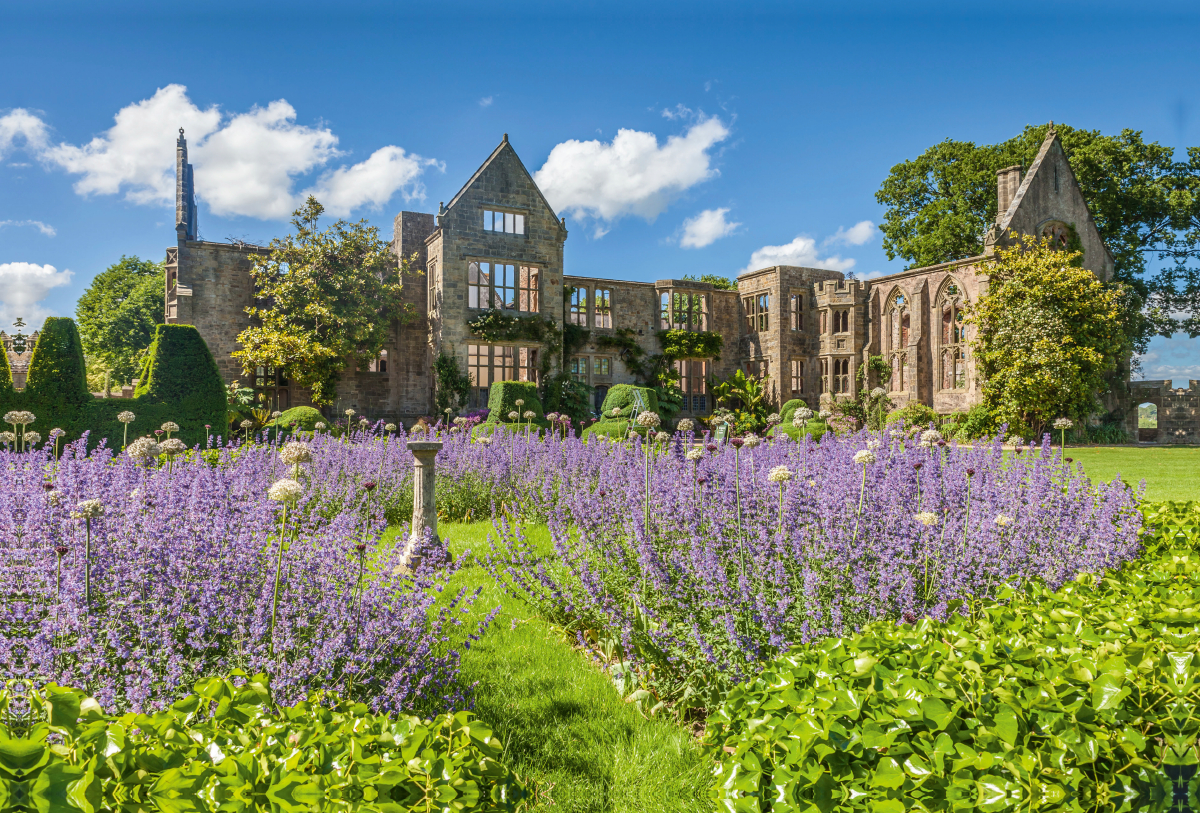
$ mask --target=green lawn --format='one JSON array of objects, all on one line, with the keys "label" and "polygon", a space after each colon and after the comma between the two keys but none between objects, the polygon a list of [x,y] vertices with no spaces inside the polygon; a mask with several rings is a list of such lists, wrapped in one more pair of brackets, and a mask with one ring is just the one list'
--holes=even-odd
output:
[{"label": "green lawn", "polygon": [[1109,481],[1118,476],[1135,488],[1143,478],[1147,486],[1145,497],[1150,501],[1177,500],[1200,500],[1200,447],[1189,446],[1139,447],[1068,447],[1066,455],[1082,465],[1086,474],[1094,481]]},{"label": "green lawn", "polygon": [[[497,606],[503,607],[488,633],[463,656],[461,677],[465,684],[476,683],[476,714],[490,725],[504,745],[506,762],[523,777],[532,780],[540,797],[531,810],[576,811],[712,811],[707,795],[709,768],[689,730],[667,719],[645,719],[635,707],[624,702],[611,683],[558,629],[541,619],[520,601],[504,595],[486,570],[469,560],[451,582],[451,589],[484,587],[471,616],[476,618]],[[440,525],[439,531],[457,558],[469,549],[484,555],[492,522]],[[549,545],[549,534],[544,525],[527,529],[531,543]]]}]

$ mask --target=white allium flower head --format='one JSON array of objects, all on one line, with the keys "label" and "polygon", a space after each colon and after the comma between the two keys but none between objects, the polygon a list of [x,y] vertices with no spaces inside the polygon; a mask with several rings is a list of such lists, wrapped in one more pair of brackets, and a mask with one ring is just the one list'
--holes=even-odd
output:
[{"label": "white allium flower head", "polygon": [[49,434],[49,438],[53,439],[64,436],[66,433],[64,429],[58,428],[52,428]]},{"label": "white allium flower head", "polygon": [[3,417],[3,422],[12,424],[13,423],[18,423],[17,417],[18,415],[18,411],[10,411],[5,413]]},{"label": "white allium flower head", "polygon": [[278,502],[293,503],[299,499],[303,494],[303,487],[296,481],[290,478],[286,478],[278,481],[271,485],[268,491],[268,496],[270,500]]},{"label": "white allium flower head", "polygon": [[278,419],[282,414],[281,412],[276,410],[271,413],[271,417],[274,419]]},{"label": "white allium flower head", "polygon": [[323,422],[317,422],[314,424],[314,428],[317,432],[323,430],[327,428],[327,425]]},{"label": "white allium flower head", "polygon": [[702,459],[704,455],[704,450],[697,448],[693,448],[688,451],[685,456],[687,460],[694,461]]},{"label": "white allium flower head", "polygon": [[180,431],[180,427],[176,423],[168,421],[163,424],[160,428],[165,432],[176,432]]},{"label": "white allium flower head", "polygon": [[390,432],[396,432],[397,428],[396,424],[392,423],[387,423],[384,427],[385,431]]},{"label": "white allium flower head", "polygon": [[621,412],[621,409],[615,406],[609,413],[610,416],[615,418],[619,416]]},{"label": "white allium flower head", "polygon": [[1008,441],[1011,445],[1016,446],[1025,446],[1025,439],[1018,435],[1012,435],[1014,436],[1009,436]]},{"label": "white allium flower head", "polygon": [[0,443],[11,444],[15,443],[16,439],[16,435],[13,432],[5,431],[0,433]]},{"label": "white allium flower head", "polygon": [[1012,524],[1013,519],[1005,514],[1000,514],[996,516],[994,521],[997,526],[1006,527]]},{"label": "white allium flower head", "polygon": [[866,444],[867,448],[872,450],[880,448],[881,444],[880,440],[874,438],[868,439]]},{"label": "white allium flower head", "polygon": [[1057,430],[1062,430],[1071,429],[1074,425],[1072,420],[1068,418],[1058,418],[1053,423],[1053,428]]},{"label": "white allium flower head", "polygon": [[935,525],[938,521],[937,515],[931,512],[923,511],[914,515],[914,517],[918,522],[927,527]]},{"label": "white allium flower head", "polygon": [[160,453],[170,455],[180,454],[187,451],[187,447],[182,441],[177,438],[171,438],[160,442],[159,447]]},{"label": "white allium flower head", "polygon": [[369,423],[369,421],[366,417],[362,417],[358,420],[360,424],[365,425]]},{"label": "white allium flower head", "polygon": [[537,414],[531,410],[527,410],[523,413],[523,417],[527,420],[533,419]]},{"label": "white allium flower head", "polygon": [[91,499],[82,501],[77,504],[76,509],[71,515],[76,518],[89,519],[96,518],[103,515],[104,511],[104,506],[101,500],[97,499]]},{"label": "white allium flower head", "polygon": [[694,431],[694,423],[691,419],[685,418],[677,422],[677,430],[683,432]]},{"label": "white allium flower head", "polygon": [[254,426],[254,422],[249,419],[245,419],[239,424],[242,429],[249,429]]},{"label": "white allium flower head", "polygon": [[786,483],[793,479],[794,473],[786,466],[780,465],[771,469],[767,479],[774,483]]},{"label": "white allium flower head", "polygon": [[853,460],[857,464],[866,466],[876,462],[876,455],[870,450],[865,449],[855,453]]},{"label": "white allium flower head", "polygon": [[779,413],[773,413],[768,416],[767,421],[768,424],[772,425],[780,423],[782,419]]},{"label": "white allium flower head", "polygon": [[295,465],[311,462],[311,449],[307,444],[297,441],[289,441],[282,446],[279,455],[282,462],[288,465]]},{"label": "white allium flower head", "polygon": [[514,410],[508,413],[508,418],[511,420],[517,420],[519,417],[519,413]]},{"label": "white allium flower head", "polygon": [[122,411],[117,416],[118,421],[124,424],[128,424],[135,421],[135,415],[130,411]]},{"label": "white allium flower head", "polygon": [[749,435],[744,438],[744,448],[748,449],[752,449],[761,444],[761,439],[755,435]]},{"label": "white allium flower head", "polygon": [[160,448],[158,443],[152,438],[139,438],[132,442],[126,449],[126,454],[135,459],[148,459],[157,457],[160,453]]},{"label": "white allium flower head", "polygon": [[54,490],[46,493],[46,498],[50,505],[57,506],[61,500],[61,492]]},{"label": "white allium flower head", "polygon": [[522,399],[516,399],[515,404],[515,405],[519,407],[524,405],[526,400]]},{"label": "white allium flower head", "polygon": [[480,443],[486,446],[490,446],[493,441],[493,437],[486,435],[479,438]]},{"label": "white allium flower head", "polygon": [[24,441],[29,444],[35,444],[41,442],[41,437],[40,433],[32,431],[26,431],[24,434]]},{"label": "white allium flower head", "polygon": [[345,410],[344,414],[349,417],[350,416],[354,416],[352,415],[356,414],[354,409],[350,408]]},{"label": "white allium flower head", "polygon": [[805,421],[811,420],[814,413],[809,407],[800,407],[795,411],[794,416]]},{"label": "white allium flower head", "polygon": [[451,433],[457,433],[459,432],[461,427],[459,426],[453,426],[449,429]]},{"label": "white allium flower head", "polygon": [[637,425],[644,427],[653,428],[659,426],[661,422],[661,419],[657,413],[646,411],[639,414],[637,420]]},{"label": "white allium flower head", "polygon": [[877,387],[872,390],[870,394],[872,398],[882,398],[886,396],[886,391],[881,387]]},{"label": "white allium flower head", "polygon": [[670,434],[666,432],[661,431],[654,434],[654,440],[658,442],[665,442],[670,439]]},{"label": "white allium flower head", "polygon": [[832,417],[833,413],[828,410],[821,410],[818,414],[822,420],[827,420]]},{"label": "white allium flower head", "polygon": [[943,439],[942,435],[938,430],[929,429],[922,432],[920,436],[920,445],[927,447],[931,446],[939,441]]}]

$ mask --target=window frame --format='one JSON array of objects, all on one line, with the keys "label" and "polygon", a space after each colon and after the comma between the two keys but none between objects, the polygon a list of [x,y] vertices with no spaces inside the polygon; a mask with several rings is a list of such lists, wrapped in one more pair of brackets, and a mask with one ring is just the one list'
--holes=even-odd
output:
[{"label": "window frame", "polygon": [[[483,232],[497,234],[507,234],[515,236],[527,236],[527,218],[525,212],[503,208],[482,208]],[[501,229],[495,229],[495,223],[497,214],[501,220]],[[511,219],[512,230],[509,229]]]},{"label": "window frame", "polygon": [[468,308],[486,310],[491,309],[519,313],[535,314],[540,312],[540,286],[541,280],[540,267],[517,262],[490,258],[472,258],[468,260],[467,299]]}]

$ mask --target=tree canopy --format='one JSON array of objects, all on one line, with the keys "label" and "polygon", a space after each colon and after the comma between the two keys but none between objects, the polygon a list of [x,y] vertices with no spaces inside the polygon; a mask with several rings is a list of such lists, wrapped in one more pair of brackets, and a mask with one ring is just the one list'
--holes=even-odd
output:
[{"label": "tree canopy", "polygon": [[238,338],[242,348],[234,353],[249,371],[258,366],[271,366],[283,371],[293,383],[312,388],[312,401],[320,406],[333,403],[339,376],[352,359],[359,366],[379,356],[395,320],[406,318],[411,310],[400,301],[403,269],[389,246],[365,220],[353,224],[341,219],[322,231],[316,225],[325,208],[312,196],[292,216],[295,233],[273,240],[267,254],[255,258],[251,274],[255,284],[256,305],[246,309],[257,324],[243,331]]},{"label": "tree canopy", "polygon": [[734,291],[738,289],[735,281],[723,276],[712,274],[703,274],[698,276],[689,274],[685,274],[681,279],[692,281],[697,281],[710,284],[717,290],[727,290]]},{"label": "tree canopy", "polygon": [[[1139,351],[1154,333],[1166,335],[1183,328],[1194,335],[1200,331],[1196,316],[1200,296],[1195,272],[1185,268],[1186,262],[1200,254],[1200,209],[1196,192],[1200,192],[1200,151],[1189,150],[1189,162],[1175,162],[1173,148],[1145,141],[1140,131],[1126,129],[1115,135],[1055,125],[1097,227],[1115,259],[1116,281],[1126,284],[1137,297],[1146,317],[1127,326]],[[902,257],[916,267],[979,255],[997,214],[996,171],[1010,165],[1030,166],[1051,125],[1027,126],[1020,135],[998,144],[984,145],[946,139],[913,159],[894,166],[875,196],[887,208],[881,227],[888,258]],[[1147,259],[1168,261],[1164,269],[1148,273]],[[1180,320],[1175,314],[1182,309],[1192,314]]]},{"label": "tree canopy", "polygon": [[988,291],[968,313],[968,322],[977,328],[972,343],[979,375],[984,378],[983,399],[998,421],[1007,422],[1014,434],[1031,430],[1037,437],[1054,418],[1069,417],[1081,422],[1096,409],[1096,393],[1109,389],[1109,377],[1127,357],[1131,343],[1122,316],[1132,292],[1122,283],[1106,285],[1075,263],[1077,253],[1056,250],[1047,243],[1026,235],[1021,245],[999,250],[978,270],[989,277]]},{"label": "tree canopy", "polygon": [[141,358],[153,340],[155,326],[164,322],[164,273],[162,264],[143,260],[135,256],[122,256],[118,262],[96,276],[77,302],[76,319],[84,353],[110,373],[114,382],[127,383],[136,375]]}]

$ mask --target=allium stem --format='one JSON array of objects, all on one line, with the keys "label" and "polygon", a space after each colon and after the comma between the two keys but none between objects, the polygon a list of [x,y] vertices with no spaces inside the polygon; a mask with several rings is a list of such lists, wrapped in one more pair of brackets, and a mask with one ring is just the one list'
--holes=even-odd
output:
[{"label": "allium stem", "polygon": [[274,657],[275,647],[275,632],[280,579],[282,568],[282,561],[284,549],[288,508],[288,504],[284,503],[279,536],[279,549],[277,557],[277,564],[274,582],[270,634],[271,641],[270,654]]},{"label": "allium stem", "polygon": [[852,542],[852,546],[857,539],[857,535],[859,528],[859,523],[862,513],[865,495],[866,467],[864,464],[860,489],[860,498],[856,515],[855,528]]},{"label": "allium stem", "polygon": [[85,532],[86,536],[85,549],[85,560],[84,564],[85,576],[85,602],[88,614],[90,615],[91,611],[90,561],[91,557],[91,541],[90,518],[85,518]]}]

